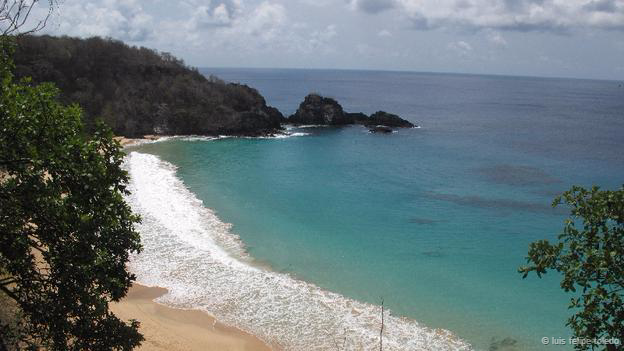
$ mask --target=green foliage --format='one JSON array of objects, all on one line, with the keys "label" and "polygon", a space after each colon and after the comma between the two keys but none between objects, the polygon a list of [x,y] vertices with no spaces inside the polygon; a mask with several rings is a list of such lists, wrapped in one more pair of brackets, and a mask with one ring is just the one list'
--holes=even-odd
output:
[{"label": "green foliage", "polygon": [[15,58],[17,77],[32,77],[34,82],[54,82],[61,91],[61,98],[64,103],[78,103],[84,110],[86,127],[89,133],[95,128],[95,117],[101,117],[117,135],[136,136],[147,134],[259,134],[263,132],[279,129],[282,116],[279,112],[267,106],[263,97],[255,90],[244,85],[226,83],[214,78],[208,79],[168,53],[161,53],[145,48],[131,47],[119,41],[97,38],[82,39],[65,37],[35,36],[23,36],[19,38]]},{"label": "green foliage", "polygon": [[58,102],[59,91],[51,84],[32,85],[27,78],[15,83],[10,72],[10,45],[7,37],[0,37],[0,63],[2,78],[0,105],[0,297],[16,308],[12,321],[0,320],[0,346],[18,349],[83,350],[130,350],[144,339],[138,332],[138,322],[125,323],[109,312],[108,303],[123,298],[135,277],[126,270],[130,252],[140,252],[140,237],[134,226],[139,221],[122,197],[127,193],[127,173],[121,169],[124,155],[119,144],[112,137],[112,132],[102,124],[97,124],[91,137],[86,139],[81,120],[81,109],[75,105],[67,107]]},{"label": "green foliage", "polygon": [[[574,187],[553,201],[553,207],[563,203],[571,207],[571,217],[565,221],[563,233],[559,235],[559,242],[552,244],[547,240],[541,240],[530,244],[527,260],[529,265],[518,269],[525,279],[530,272],[534,272],[540,277],[549,270],[556,270],[562,274],[561,288],[574,294],[569,307],[576,311],[568,320],[567,325],[571,327],[577,337],[590,339],[615,338],[624,343],[624,187],[615,191],[604,191],[594,186],[590,191],[580,187]],[[576,349],[603,349],[606,345],[578,345]],[[616,349],[613,345],[608,349]]]}]

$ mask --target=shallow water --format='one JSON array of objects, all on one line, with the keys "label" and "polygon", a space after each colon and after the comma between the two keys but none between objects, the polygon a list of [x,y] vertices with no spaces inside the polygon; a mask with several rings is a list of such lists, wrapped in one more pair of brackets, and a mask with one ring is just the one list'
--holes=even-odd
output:
[{"label": "shallow water", "polygon": [[[141,282],[173,288],[166,301],[179,306],[204,308],[223,320],[243,327],[274,343],[302,350],[313,341],[321,349],[334,349],[337,341],[348,340],[349,349],[373,348],[377,339],[380,298],[396,317],[386,326],[389,349],[448,349],[464,347],[454,339],[422,326],[448,329],[478,349],[542,350],[541,337],[569,337],[565,322],[569,297],[559,290],[557,275],[522,280],[516,270],[523,262],[530,241],[557,237],[566,211],[549,207],[553,197],[573,184],[619,187],[623,174],[624,90],[614,82],[598,81],[382,72],[272,70],[211,70],[224,79],[251,84],[284,113],[291,113],[310,90],[339,99],[347,111],[371,113],[378,109],[397,113],[423,127],[386,135],[370,134],[362,127],[293,129],[294,137],[275,139],[172,140],[143,146],[128,159],[135,192],[130,201],[144,218],[143,235],[146,251],[132,262]],[[304,335],[297,341],[290,340],[293,334]]]}]

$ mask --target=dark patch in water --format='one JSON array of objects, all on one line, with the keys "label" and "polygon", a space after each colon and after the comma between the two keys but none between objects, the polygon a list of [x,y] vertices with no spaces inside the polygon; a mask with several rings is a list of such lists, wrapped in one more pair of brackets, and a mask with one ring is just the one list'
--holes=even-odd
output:
[{"label": "dark patch in water", "polygon": [[516,210],[532,212],[566,213],[558,208],[553,209],[549,202],[540,203],[536,203],[505,199],[492,199],[474,195],[463,196],[450,194],[444,194],[432,192],[427,192],[427,197],[438,200],[451,202],[460,205],[479,208],[494,209],[501,209]]},{"label": "dark patch in water", "polygon": [[560,183],[561,181],[538,168],[527,166],[518,166],[501,164],[499,165],[478,168],[478,172],[482,174],[487,180],[493,183],[515,186],[521,186],[540,185]]},{"label": "dark patch in water", "polygon": [[428,257],[435,258],[439,258],[444,256],[444,254],[440,251],[426,251],[421,253],[423,254],[423,255]]},{"label": "dark patch in water", "polygon": [[553,199],[558,196],[562,194],[565,190],[556,190],[548,189],[545,189],[541,190],[533,191],[533,193],[547,198]]},{"label": "dark patch in water", "polygon": [[507,337],[501,340],[497,340],[496,338],[492,338],[492,340],[488,349],[490,351],[514,351],[519,350],[519,346],[517,340],[514,339],[510,337]]},{"label": "dark patch in water", "polygon": [[411,223],[422,225],[433,225],[441,222],[443,221],[433,219],[417,217],[412,217],[414,218],[410,218],[409,221]]}]

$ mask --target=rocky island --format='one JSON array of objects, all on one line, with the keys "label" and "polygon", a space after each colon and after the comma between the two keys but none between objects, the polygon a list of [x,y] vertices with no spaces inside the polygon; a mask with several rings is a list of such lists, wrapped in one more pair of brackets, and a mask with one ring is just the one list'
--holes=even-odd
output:
[{"label": "rocky island", "polygon": [[378,111],[370,116],[360,112],[356,113],[345,112],[340,104],[334,99],[321,96],[317,94],[309,94],[300,105],[298,109],[294,114],[287,118],[288,123],[296,125],[332,125],[337,126],[359,124],[370,128],[371,132],[391,132],[393,127],[406,128],[412,128],[416,126],[408,121],[396,115],[382,111]]}]

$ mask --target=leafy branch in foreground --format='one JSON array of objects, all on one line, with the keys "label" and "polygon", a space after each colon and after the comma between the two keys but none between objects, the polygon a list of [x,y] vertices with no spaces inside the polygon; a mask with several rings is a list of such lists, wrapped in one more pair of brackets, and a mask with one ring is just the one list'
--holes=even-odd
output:
[{"label": "leafy branch in foreground", "polygon": [[568,308],[576,311],[567,321],[567,325],[571,327],[576,337],[593,340],[618,338],[621,344],[584,344],[575,346],[578,350],[598,349],[621,350],[624,339],[624,187],[614,191],[601,190],[597,187],[587,190],[580,187],[574,187],[553,201],[553,207],[564,203],[571,208],[570,218],[565,220],[563,233],[559,235],[559,242],[552,244],[547,240],[541,240],[530,244],[527,260],[529,265],[518,269],[525,279],[529,273],[534,272],[540,277],[549,270],[554,270],[562,274],[561,288],[574,295]]},{"label": "leafy branch in foreground", "polygon": [[135,277],[126,270],[130,252],[140,252],[140,237],[134,226],[139,220],[124,200],[128,177],[121,167],[124,155],[109,129],[100,123],[92,137],[86,137],[81,120],[81,109],[75,105],[67,107],[57,102],[58,90],[51,84],[32,85],[28,80],[14,81],[11,71],[12,38],[0,36],[0,197],[0,301],[3,305],[0,321],[0,349],[99,350],[131,350],[144,339],[138,332],[138,322],[124,323],[109,311],[108,303],[123,298]]}]

